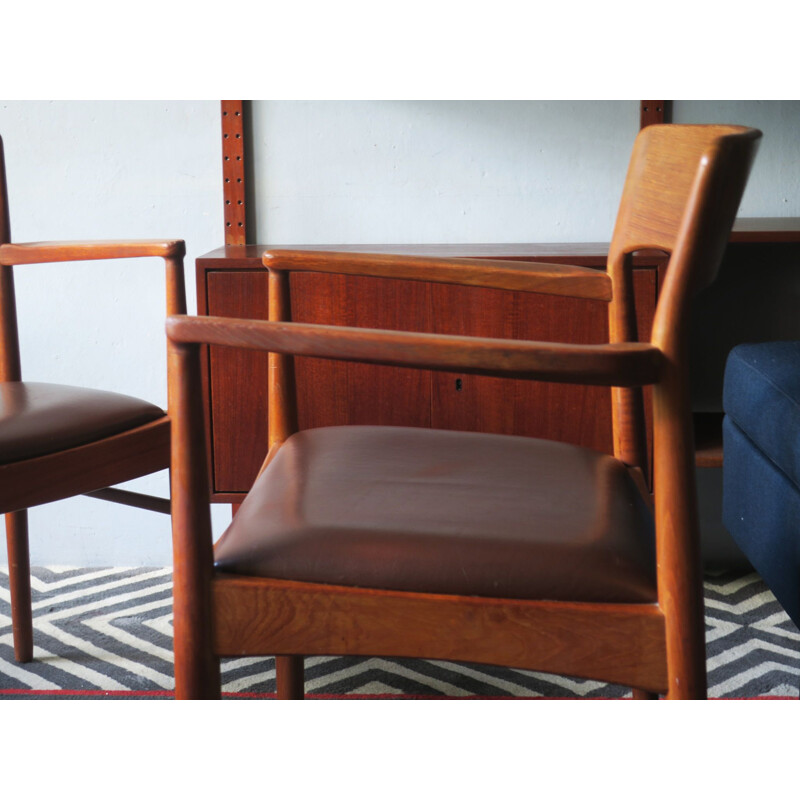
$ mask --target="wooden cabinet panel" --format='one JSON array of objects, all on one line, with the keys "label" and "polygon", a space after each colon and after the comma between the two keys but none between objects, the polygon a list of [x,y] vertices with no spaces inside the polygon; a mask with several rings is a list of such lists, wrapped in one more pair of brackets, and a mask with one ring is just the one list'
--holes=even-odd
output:
[{"label": "wooden cabinet panel", "polygon": [[[296,361],[299,427],[305,428],[350,424],[375,424],[429,427],[431,423],[431,383],[430,372],[299,357]],[[260,352],[211,347],[209,352],[213,486],[216,493],[243,492],[250,488],[267,452],[267,355]],[[299,273],[291,278],[292,311],[294,320],[359,327],[381,327],[413,331],[430,330],[430,287],[424,283]],[[268,282],[265,270],[207,272],[207,306],[209,315],[264,319],[268,318]]]},{"label": "wooden cabinet panel", "polygon": [[[558,440],[590,447],[603,452],[612,451],[610,393],[609,388],[492,378],[452,373],[433,374],[433,394],[432,427],[524,435]],[[443,333],[588,344],[608,341],[608,304],[598,301],[452,286],[434,285],[432,289],[435,332]],[[635,270],[635,287],[640,336],[648,338],[656,299],[656,270]]]},{"label": "wooden cabinet panel", "polygon": [[[209,347],[209,358],[212,462],[211,467],[215,492],[244,492],[249,489],[265,457],[267,444],[267,359],[264,354],[240,349]],[[207,306],[209,315],[264,319],[268,317],[268,293],[267,276],[264,271],[235,271],[207,272]]]},{"label": "wooden cabinet panel", "polygon": [[[430,372],[424,371],[299,357],[296,361],[299,427],[306,428],[348,424],[365,425],[374,424],[430,427],[431,385]],[[430,285],[420,282],[331,275],[298,273],[291,276],[292,316],[297,321],[410,331],[430,331]]]},{"label": "wooden cabinet panel", "polygon": [[[300,421],[305,427],[333,424],[399,424],[520,433],[578,443],[605,451],[611,448],[609,390],[357,365],[307,359],[298,364]],[[604,303],[407,282],[297,274],[292,279],[295,319],[359,326],[582,342],[605,341],[607,334],[606,308]],[[260,354],[211,348],[206,385],[215,501],[236,502],[244,496],[263,459],[267,438],[266,357]],[[198,313],[259,319],[267,317],[267,276],[260,261],[267,245],[254,244],[222,247],[197,260]],[[609,245],[601,243],[542,244],[283,245],[302,249],[544,261],[603,268]],[[792,247],[788,269],[797,262],[796,249],[800,239],[800,219],[737,220],[722,270],[720,285],[724,289],[726,272],[741,260],[742,272],[775,260],[776,241]],[[659,252],[643,251],[634,256],[634,276],[640,339],[649,336],[664,259]],[[704,451],[697,462],[709,466],[721,466],[718,413],[710,422],[710,437],[699,431]],[[721,304],[713,288],[699,299],[704,326],[696,332],[705,348],[717,318],[708,312]],[[713,357],[719,376],[731,341]],[[645,390],[645,411],[651,427],[649,389]],[[695,368],[705,371],[707,359]]]},{"label": "wooden cabinet panel", "polygon": [[[511,380],[301,358],[297,360],[298,417],[301,428],[348,424],[382,424],[519,434],[580,444],[610,453],[611,447],[610,397],[608,388]],[[607,305],[603,302],[474,288],[333,275],[295,274],[291,281],[293,319],[318,323],[548,341],[592,343],[607,341]],[[267,444],[267,355],[234,349],[209,348],[214,492],[233,493],[248,490],[265,456]],[[268,303],[267,274],[259,270],[207,272],[208,314],[266,319]],[[656,291],[656,270],[642,269],[635,274],[640,330],[645,337],[652,322]]]},{"label": "wooden cabinet panel", "polygon": [[[581,444],[602,451],[611,450],[610,393],[607,388],[509,380],[301,358],[297,360],[298,415],[301,428],[346,424],[389,424],[523,434]],[[476,288],[360,277],[297,273],[291,276],[292,311],[294,320],[341,325],[499,337],[590,343],[607,341],[607,306],[603,302]],[[234,501],[249,489],[265,456],[267,444],[267,354],[210,347],[208,356],[209,432],[214,499]],[[268,281],[257,254],[235,252],[236,256],[198,261],[198,296],[201,313],[255,319],[268,318]],[[640,335],[646,337],[651,326],[657,291],[657,260],[650,259],[634,272]]]}]

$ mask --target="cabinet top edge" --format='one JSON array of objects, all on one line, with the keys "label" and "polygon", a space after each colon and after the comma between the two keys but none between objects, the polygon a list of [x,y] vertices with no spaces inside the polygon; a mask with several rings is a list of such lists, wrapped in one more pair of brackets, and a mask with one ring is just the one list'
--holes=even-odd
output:
[{"label": "cabinet top edge", "polygon": [[[228,245],[217,248],[199,257],[197,261],[219,261],[218,266],[259,266],[262,253],[268,249],[297,249],[317,251],[389,253],[407,255],[426,255],[430,256],[522,259],[583,260],[604,267],[609,245],[606,241],[561,243],[470,243],[390,244],[380,243],[320,244],[262,244]],[[734,226],[731,241],[737,243],[800,243],[800,217],[780,218],[738,218]]]},{"label": "cabinet top edge", "polygon": [[[502,260],[533,260],[605,268],[607,259],[608,243],[553,243],[451,244],[433,244],[402,244],[276,245],[272,244],[228,245],[216,249],[198,258],[197,265],[207,269],[260,268],[263,253],[267,250],[291,249],[317,251],[388,254],[456,258],[488,258]],[[636,260],[654,264],[663,256],[654,252],[637,254]]]}]

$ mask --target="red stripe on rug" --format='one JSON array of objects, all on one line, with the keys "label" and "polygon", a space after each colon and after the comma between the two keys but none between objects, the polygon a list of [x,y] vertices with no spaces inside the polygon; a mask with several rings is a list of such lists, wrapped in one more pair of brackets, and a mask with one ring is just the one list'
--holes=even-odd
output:
[{"label": "red stripe on rug", "polygon": [[[305,698],[324,700],[347,699],[378,700],[549,700],[601,700],[624,699],[630,700],[633,698],[614,698],[540,697],[486,696],[470,695],[461,697],[415,694],[319,694],[309,693]],[[68,690],[0,689],[0,696],[23,697],[58,697],[95,698],[110,697],[133,698],[139,697],[170,698],[174,697],[174,691],[158,690],[142,690],[138,691],[116,690]],[[223,698],[238,699],[276,699],[275,693],[235,692],[222,692]],[[729,700],[780,700],[799,699],[791,696],[774,696],[770,695],[745,698],[709,698]]]},{"label": "red stripe on rug", "polygon": [[[461,697],[417,694],[342,694],[308,693],[305,699],[332,700],[336,699],[395,700],[532,700],[546,699],[577,700],[583,699],[608,700],[615,698],[538,697],[488,696],[469,695]],[[0,689],[0,696],[5,695],[21,697],[84,697],[88,698],[117,697],[160,697],[173,698],[175,692],[163,690],[78,690],[58,689],[54,690],[12,689]],[[276,693],[240,692],[223,692],[221,697],[232,699],[276,699]]]}]

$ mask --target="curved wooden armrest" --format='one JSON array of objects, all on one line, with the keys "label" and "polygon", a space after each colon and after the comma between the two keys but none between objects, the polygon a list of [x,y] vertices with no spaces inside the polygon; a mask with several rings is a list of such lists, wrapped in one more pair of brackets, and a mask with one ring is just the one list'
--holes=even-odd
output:
[{"label": "curved wooden armrest", "polygon": [[149,257],[159,257],[165,259],[167,271],[167,315],[186,314],[185,283],[183,269],[183,257],[185,253],[185,243],[181,240],[137,240],[115,241],[9,243],[0,245],[0,266],[5,267],[34,264],[75,261]]},{"label": "curved wooden armrest", "polygon": [[0,244],[0,265],[4,266],[88,260],[144,257],[181,258],[185,255],[185,246],[182,240],[132,240],[126,241],[41,242]]},{"label": "curved wooden armrest", "polygon": [[265,350],[283,354],[495,376],[608,386],[640,386],[658,382],[663,362],[661,350],[649,344],[637,343],[581,345],[390,331],[300,323],[239,320],[215,317],[170,316],[167,321],[167,335],[172,342],[215,345]]},{"label": "curved wooden armrest", "polygon": [[602,270],[568,265],[486,259],[424,257],[396,255],[293,250],[271,250],[264,254],[263,263],[268,269],[280,271],[307,271],[425,281],[523,291],[609,301],[613,298],[611,278]]}]

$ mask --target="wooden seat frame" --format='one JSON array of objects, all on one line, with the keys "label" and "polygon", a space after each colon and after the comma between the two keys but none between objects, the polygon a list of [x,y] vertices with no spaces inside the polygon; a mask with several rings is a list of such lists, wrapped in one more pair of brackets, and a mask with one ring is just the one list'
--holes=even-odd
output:
[{"label": "wooden seat frame", "polygon": [[[426,658],[478,662],[571,675],[631,686],[637,698],[705,698],[706,688],[703,603],[688,376],[688,312],[693,295],[715,278],[761,133],[741,126],[661,126],[646,127],[636,139],[605,272],[555,265],[299,251],[267,251],[262,262],[269,271],[269,322],[189,317],[168,319],[170,396],[172,404],[175,677],[177,698],[220,697],[219,656],[276,655],[278,698],[303,697],[303,656],[344,654]],[[649,501],[644,477],[648,470],[641,386],[653,385],[653,460],[658,603],[618,604],[471,597],[346,587],[225,574],[214,569],[199,356],[200,344],[269,350],[269,450],[262,471],[297,427],[293,356],[306,356],[536,380],[612,386],[614,456],[626,465]],[[300,270],[474,285],[606,300],[609,304],[610,344],[572,345],[335,327],[291,322],[289,274]],[[664,250],[670,257],[649,343],[639,343],[633,304],[631,255],[642,249]]]},{"label": "wooden seat frame", "polygon": [[[170,500],[110,487],[116,484],[168,468],[170,441],[169,415],[90,443],[15,462],[0,464],[0,513],[5,514],[9,568],[9,578],[15,658],[22,663],[33,659],[33,638],[27,508],[82,494],[110,501],[170,514]],[[155,257],[162,258],[166,265],[166,307],[168,315],[186,314],[183,262],[186,246],[179,240],[10,243],[10,222],[3,147],[0,140],[0,382],[18,382],[22,379],[14,284],[13,266],[86,260]]]}]

